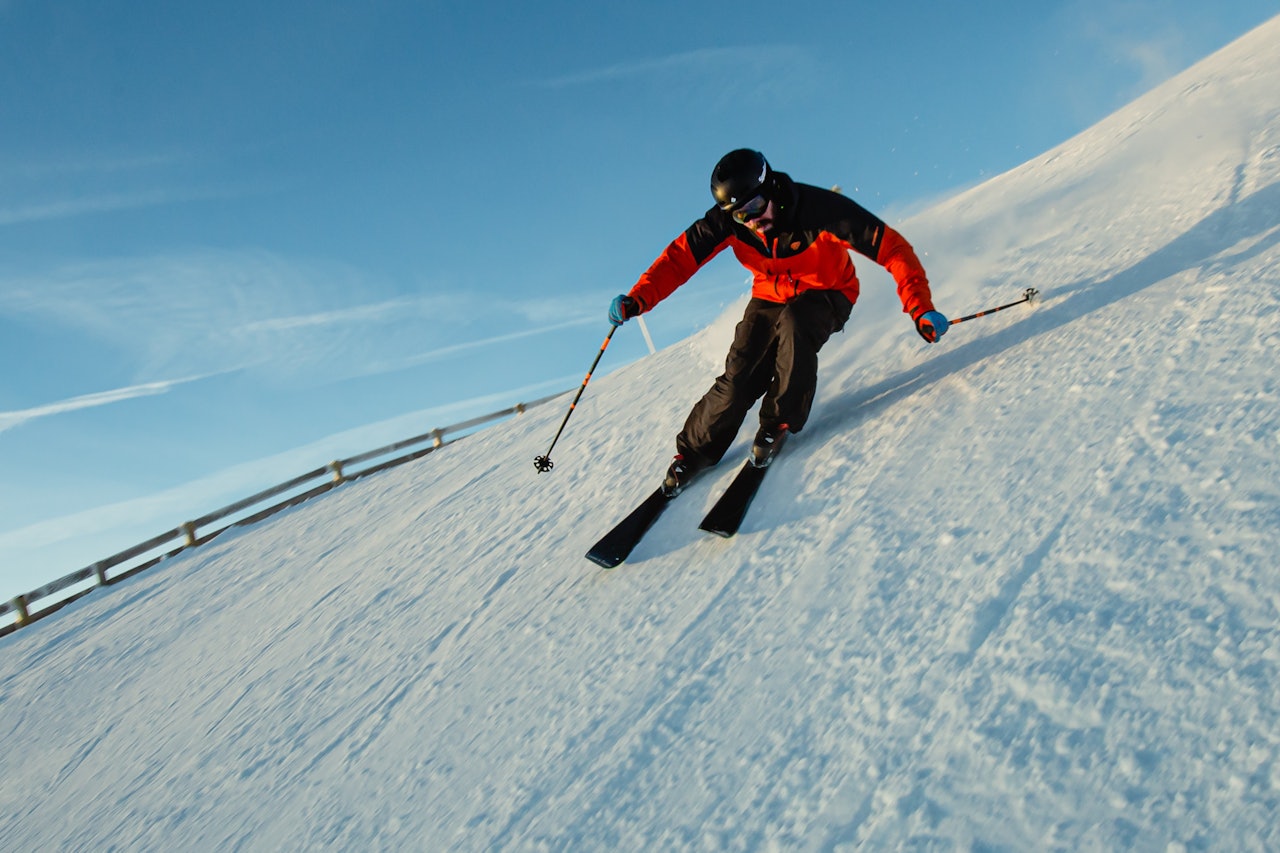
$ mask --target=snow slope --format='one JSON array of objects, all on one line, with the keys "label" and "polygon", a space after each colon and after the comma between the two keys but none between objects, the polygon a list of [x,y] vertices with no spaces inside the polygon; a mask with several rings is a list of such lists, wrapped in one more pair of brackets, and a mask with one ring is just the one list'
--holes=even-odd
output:
[{"label": "snow slope", "polygon": [[235,533],[0,641],[0,845],[7,849],[1018,849],[1259,850],[1280,848],[1280,502],[1280,19],[1274,20],[1050,153],[900,225],[926,258],[941,309],[958,316],[1040,288],[1045,301],[958,326],[936,347],[924,347],[895,306],[887,279],[863,263],[865,296],[848,329],[824,351],[823,391],[811,426],[792,441],[736,540],[703,537],[695,524],[737,466],[727,464],[682,496],[623,567],[604,573],[581,558],[591,541],[655,484],[686,410],[718,371],[736,312],[685,342],[593,383],[543,476],[532,470],[564,412],[552,404],[401,469],[355,483],[267,523]]}]

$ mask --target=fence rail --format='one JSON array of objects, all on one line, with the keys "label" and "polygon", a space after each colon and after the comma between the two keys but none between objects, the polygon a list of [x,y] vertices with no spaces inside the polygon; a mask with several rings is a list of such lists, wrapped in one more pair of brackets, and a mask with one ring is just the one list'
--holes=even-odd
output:
[{"label": "fence rail", "polygon": [[[44,618],[98,588],[120,582],[185,551],[203,544],[231,528],[252,524],[331,490],[337,486],[420,458],[464,436],[446,438],[517,414],[561,396],[564,392],[551,395],[399,441],[317,468],[193,520],[6,602],[0,602],[0,616],[14,614],[13,622],[0,626],[0,638]],[[236,518],[238,514],[266,503],[287,494],[283,500],[263,506],[250,514]],[[181,544],[160,554],[154,552],[180,539]],[[143,557],[144,561],[113,571]],[[382,460],[367,467],[357,467],[373,460]],[[324,482],[296,491],[322,478]],[[220,522],[227,522],[211,530],[207,528]],[[409,452],[391,456],[410,448]]]}]

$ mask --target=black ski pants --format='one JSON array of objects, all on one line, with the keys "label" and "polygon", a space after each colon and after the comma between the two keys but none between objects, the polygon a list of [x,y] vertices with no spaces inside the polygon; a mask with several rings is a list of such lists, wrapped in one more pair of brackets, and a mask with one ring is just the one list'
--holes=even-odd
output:
[{"label": "black ski pants", "polygon": [[694,406],[676,440],[677,452],[692,460],[708,465],[717,463],[728,450],[749,411],[761,396],[760,423],[767,428],[785,424],[790,432],[799,432],[807,421],[816,391],[818,352],[834,332],[841,330],[851,314],[852,304],[840,291],[808,290],[784,304],[751,298],[736,329],[734,341],[727,356],[725,372],[716,379],[712,387]]}]

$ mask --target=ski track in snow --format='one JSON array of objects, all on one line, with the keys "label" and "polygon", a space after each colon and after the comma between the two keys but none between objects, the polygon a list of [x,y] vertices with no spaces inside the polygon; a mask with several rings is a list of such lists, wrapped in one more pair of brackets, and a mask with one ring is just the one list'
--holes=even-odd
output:
[{"label": "ski track in snow", "polygon": [[697,337],[594,382],[557,449],[553,474],[530,470],[564,413],[551,404],[404,467],[356,482],[90,597],[0,643],[0,838],[6,848],[157,849],[1271,850],[1280,846],[1280,389],[1275,368],[1280,334],[1280,18],[1058,148],[901,226],[923,252],[943,310],[965,314],[1037,286],[1044,300],[956,327],[938,347],[923,347],[897,309],[888,279],[863,263],[864,294],[847,329],[824,350],[821,395],[808,428],[791,440],[735,540],[701,536],[696,523],[732,477],[750,436],[669,508],[625,565],[603,573],[581,557],[592,542],[651,488],[671,454],[673,433],[721,365],[740,304]]}]

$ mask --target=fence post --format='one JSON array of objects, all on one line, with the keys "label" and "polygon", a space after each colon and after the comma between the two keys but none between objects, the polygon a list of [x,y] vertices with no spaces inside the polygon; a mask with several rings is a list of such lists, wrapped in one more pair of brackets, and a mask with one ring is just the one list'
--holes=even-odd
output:
[{"label": "fence post", "polygon": [[29,616],[26,599],[25,595],[19,595],[13,601],[17,616],[16,623],[18,627],[22,627],[28,624]]},{"label": "fence post", "polygon": [[101,561],[94,564],[94,569],[98,582],[99,586],[103,586],[107,585],[106,569]]},{"label": "fence post", "polygon": [[342,467],[341,461],[335,460],[329,464],[329,468],[333,473],[333,482],[340,484],[345,482],[345,478]]},{"label": "fence post", "polygon": [[192,522],[185,522],[180,526],[186,536],[186,547],[195,547],[196,543],[196,525]]},{"label": "fence post", "polygon": [[443,446],[443,432],[439,429],[434,429],[432,435],[434,440],[433,445],[435,448],[439,448]]},{"label": "fence post", "polygon": [[517,404],[515,408],[517,414],[522,415],[526,412],[525,404],[522,402]]}]

